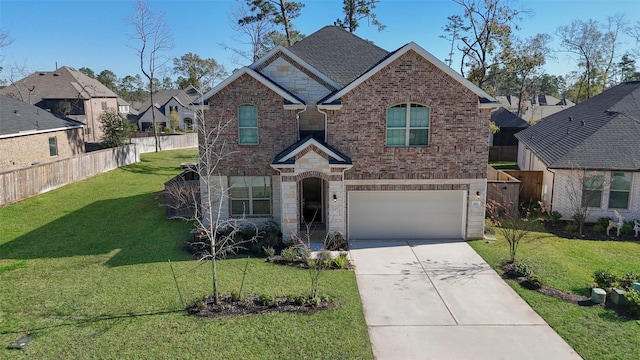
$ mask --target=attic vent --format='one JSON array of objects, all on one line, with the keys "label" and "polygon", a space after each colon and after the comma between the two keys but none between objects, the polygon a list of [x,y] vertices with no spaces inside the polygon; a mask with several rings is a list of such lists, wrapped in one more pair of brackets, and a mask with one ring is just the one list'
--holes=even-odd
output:
[{"label": "attic vent", "polygon": [[44,73],[40,73],[37,75],[42,76],[47,75]]},{"label": "attic vent", "polygon": [[53,76],[60,76],[60,74],[58,73],[53,73]]}]

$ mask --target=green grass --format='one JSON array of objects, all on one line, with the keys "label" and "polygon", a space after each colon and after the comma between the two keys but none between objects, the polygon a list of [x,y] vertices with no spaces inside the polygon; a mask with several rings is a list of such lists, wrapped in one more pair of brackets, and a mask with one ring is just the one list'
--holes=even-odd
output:
[{"label": "green grass", "polygon": [[[640,241],[630,242],[575,240],[562,239],[545,232],[532,232],[521,242],[515,258],[532,266],[545,285],[587,296],[593,283],[593,272],[599,269],[608,269],[621,275],[630,271],[640,272]],[[583,307],[558,300],[534,291],[526,290],[513,281],[508,282],[584,359],[640,359],[640,323],[634,320],[621,319],[612,310],[601,307]],[[501,262],[508,258],[508,246],[505,240],[498,235],[498,241],[487,243],[480,240],[469,243],[493,268],[499,269]]]},{"label": "green grass", "polygon": [[489,163],[489,165],[498,170],[519,170],[519,168],[516,162],[502,161],[497,161],[499,162],[495,162]]},{"label": "green grass", "polygon": [[[179,163],[193,160],[195,151],[189,150],[143,154],[140,163],[116,170],[4,207],[0,209],[0,330],[0,358],[45,358],[122,359],[151,358],[184,359],[203,357],[214,359],[267,359],[283,358],[332,359],[336,358],[371,359],[372,353],[354,275],[351,271],[325,271],[321,280],[321,292],[337,299],[341,305],[337,309],[310,315],[274,313],[213,320],[188,316],[183,310],[168,260],[174,265],[181,292],[187,302],[192,302],[211,293],[210,262],[196,262],[182,249],[189,227],[185,222],[166,220],[161,198],[163,183],[179,172]],[[269,264],[260,259],[250,259],[243,292],[274,295],[305,294],[310,291],[309,274],[303,270]],[[246,259],[218,261],[221,292],[239,290]],[[26,334],[32,334],[36,339],[22,350],[5,350],[6,346]]]}]

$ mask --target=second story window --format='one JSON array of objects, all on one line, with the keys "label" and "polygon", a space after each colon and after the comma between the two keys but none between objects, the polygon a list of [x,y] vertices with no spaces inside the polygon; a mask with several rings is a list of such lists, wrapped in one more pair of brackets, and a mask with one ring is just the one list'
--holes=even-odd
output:
[{"label": "second story window", "polygon": [[244,145],[258,145],[258,128],[257,107],[253,105],[241,105],[238,109],[239,137],[239,144]]},{"label": "second story window", "polygon": [[406,103],[387,108],[386,145],[395,147],[406,146],[427,146],[429,142],[430,110],[428,107],[422,105],[410,103]]},{"label": "second story window", "polygon": [[101,105],[102,110],[107,110],[107,102],[105,101],[103,101],[102,100]]},{"label": "second story window", "polygon": [[49,144],[49,148],[50,156],[56,156],[58,155],[57,142],[57,138],[55,137],[49,137],[48,140]]}]

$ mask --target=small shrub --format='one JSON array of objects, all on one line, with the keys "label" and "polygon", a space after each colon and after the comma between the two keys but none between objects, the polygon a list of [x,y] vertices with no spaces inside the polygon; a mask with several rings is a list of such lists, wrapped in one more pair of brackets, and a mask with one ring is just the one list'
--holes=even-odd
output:
[{"label": "small shrub", "polygon": [[241,296],[239,292],[237,291],[232,291],[230,295],[233,302],[236,302],[241,300]]},{"label": "small shrub", "polygon": [[333,262],[332,256],[330,251],[323,249],[316,253],[316,257],[315,260],[314,265],[319,266],[321,266],[325,268],[329,268]]},{"label": "small shrub", "polygon": [[609,288],[613,286],[618,280],[617,276],[609,270],[601,270],[594,271],[594,280],[598,287],[603,288]]},{"label": "small shrub", "polygon": [[625,223],[624,221],[622,228],[621,226],[620,233],[623,234],[632,234],[634,225],[633,222],[627,221]]},{"label": "small shrub", "polygon": [[283,259],[287,262],[294,262],[298,257],[298,251],[296,247],[287,247],[281,251],[281,255]]},{"label": "small shrub", "polygon": [[347,262],[350,260],[345,256],[337,256],[334,260],[333,258],[333,262],[338,269],[344,269],[346,265],[347,267]]},{"label": "small shrub", "polygon": [[628,272],[618,279],[618,285],[624,289],[626,290],[630,290],[632,288],[632,284],[640,279],[639,275],[633,272]]},{"label": "small shrub", "polygon": [[308,298],[306,296],[302,295],[298,295],[293,298],[293,303],[298,306],[304,305],[307,301]]},{"label": "small shrub", "polygon": [[347,250],[348,248],[348,244],[346,240],[341,232],[337,232],[328,238],[325,247],[327,250],[332,251]]},{"label": "small shrub", "polygon": [[597,220],[596,224],[602,226],[605,230],[607,226],[608,226],[609,222],[612,219],[609,217],[601,217]]},{"label": "small shrub", "polygon": [[629,311],[632,315],[636,317],[640,317],[640,293],[637,292],[633,290],[625,292],[625,297],[627,301]]},{"label": "small shrub", "polygon": [[267,257],[273,257],[275,254],[275,249],[273,247],[269,246],[265,248],[264,245],[262,248],[264,252]]},{"label": "small shrub", "polygon": [[596,232],[600,233],[604,233],[606,228],[601,225],[602,224],[597,223],[593,225],[593,231]]},{"label": "small shrub", "polygon": [[272,295],[266,294],[261,294],[258,299],[258,303],[263,306],[267,306],[271,305],[274,301],[274,297]]},{"label": "small shrub", "polygon": [[533,275],[533,271],[529,265],[523,262],[516,262],[511,269],[511,273],[516,277],[527,277],[527,278]]},{"label": "small shrub", "polygon": [[549,213],[549,217],[554,224],[560,221],[562,217],[562,215],[560,212],[556,211],[552,211]]},{"label": "small shrub", "polygon": [[533,290],[541,288],[543,284],[542,280],[540,276],[536,274],[530,274],[527,278],[528,287]]},{"label": "small shrub", "polygon": [[196,308],[200,311],[202,311],[206,310],[207,307],[205,302],[202,300],[198,300],[195,304]]},{"label": "small shrub", "polygon": [[575,221],[569,221],[571,222],[567,222],[566,226],[565,224],[565,229],[570,232],[574,232],[577,231],[578,227],[578,223]]}]

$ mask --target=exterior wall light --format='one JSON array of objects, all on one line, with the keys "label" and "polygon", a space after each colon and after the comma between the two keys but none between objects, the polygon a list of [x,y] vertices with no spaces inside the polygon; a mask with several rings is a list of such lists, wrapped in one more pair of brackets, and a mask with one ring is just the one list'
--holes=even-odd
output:
[{"label": "exterior wall light", "polygon": [[335,194],[333,194],[333,201],[336,202],[337,202],[337,195]]}]

